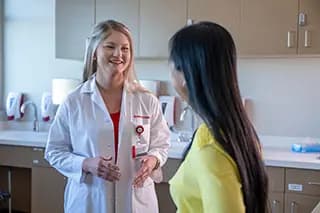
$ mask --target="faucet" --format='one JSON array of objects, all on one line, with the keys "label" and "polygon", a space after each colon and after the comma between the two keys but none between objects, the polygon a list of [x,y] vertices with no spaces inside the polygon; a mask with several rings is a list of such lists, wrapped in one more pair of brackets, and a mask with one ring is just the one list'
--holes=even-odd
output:
[{"label": "faucet", "polygon": [[25,110],[28,105],[32,106],[34,110],[34,114],[33,127],[33,131],[39,131],[39,126],[38,117],[37,108],[35,104],[31,101],[25,101],[27,102],[23,103],[20,109],[21,112],[24,113],[25,113]]},{"label": "faucet", "polygon": [[193,111],[190,105],[189,105],[185,107],[184,108],[180,116],[180,121],[184,122],[182,121],[184,121],[188,111],[190,111],[191,115],[191,126],[192,132],[195,131],[195,116]]}]

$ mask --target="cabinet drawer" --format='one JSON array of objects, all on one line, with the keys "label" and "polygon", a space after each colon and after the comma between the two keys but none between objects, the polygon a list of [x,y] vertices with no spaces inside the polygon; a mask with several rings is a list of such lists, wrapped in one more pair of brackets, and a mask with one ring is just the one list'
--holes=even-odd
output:
[{"label": "cabinet drawer", "polygon": [[267,174],[269,179],[269,191],[274,192],[284,192],[285,171],[285,169],[284,168],[274,167],[267,167],[266,170],[267,170]]},{"label": "cabinet drawer", "polygon": [[175,159],[168,159],[166,163],[162,168],[163,174],[163,182],[168,182],[174,174],[175,174],[181,163],[181,160]]},{"label": "cabinet drawer", "polygon": [[305,195],[296,194],[292,193],[288,193],[285,197],[285,213],[311,213],[314,208],[315,208],[317,204],[320,200],[320,197]]},{"label": "cabinet drawer", "polygon": [[46,167],[50,167],[49,163],[44,159],[44,148],[36,148],[36,147],[32,149],[33,153],[32,158],[32,165],[35,166]]},{"label": "cabinet drawer", "polygon": [[17,146],[7,145],[0,145],[0,165],[6,166],[21,167],[27,168],[31,168],[32,164],[32,157],[33,151],[32,153],[32,148],[28,147]]},{"label": "cabinet drawer", "polygon": [[320,196],[320,171],[311,170],[297,169],[286,169],[286,192],[297,193],[312,195]]}]

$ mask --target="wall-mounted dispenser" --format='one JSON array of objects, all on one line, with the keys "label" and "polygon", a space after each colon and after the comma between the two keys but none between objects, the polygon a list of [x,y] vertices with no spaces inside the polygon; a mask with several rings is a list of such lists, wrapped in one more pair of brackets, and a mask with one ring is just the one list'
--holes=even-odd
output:
[{"label": "wall-mounted dispenser", "polygon": [[20,112],[20,108],[23,103],[24,97],[25,96],[21,93],[17,92],[9,92],[6,102],[6,109],[7,119],[10,120],[19,119],[23,117],[23,113]]},{"label": "wall-mounted dispenser", "polygon": [[44,122],[48,122],[50,119],[51,112],[52,108],[52,98],[51,93],[47,92],[45,92],[42,94],[41,103],[41,115],[42,119]]},{"label": "wall-mounted dispenser", "polygon": [[159,99],[160,104],[162,111],[163,114],[166,120],[169,127],[172,126],[174,126],[175,122],[175,96],[160,96]]}]

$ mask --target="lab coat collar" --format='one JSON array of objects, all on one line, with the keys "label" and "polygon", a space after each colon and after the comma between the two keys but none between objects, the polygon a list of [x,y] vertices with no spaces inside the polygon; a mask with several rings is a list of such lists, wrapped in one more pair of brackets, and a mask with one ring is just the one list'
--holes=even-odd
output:
[{"label": "lab coat collar", "polygon": [[[107,113],[109,114],[107,110],[101,95],[98,89],[96,82],[96,74],[93,74],[83,85],[80,91],[80,93],[84,93],[91,94],[91,100],[96,103],[99,107]],[[126,111],[127,109],[127,96],[126,81],[123,90],[122,96],[121,111],[121,115],[123,112],[126,116],[127,113]]]}]

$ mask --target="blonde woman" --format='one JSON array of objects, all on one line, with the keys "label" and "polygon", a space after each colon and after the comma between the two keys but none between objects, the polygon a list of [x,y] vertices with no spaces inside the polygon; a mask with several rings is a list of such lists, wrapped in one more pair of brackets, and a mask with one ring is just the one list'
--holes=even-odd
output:
[{"label": "blonde woman", "polygon": [[114,212],[129,213],[133,212],[140,213],[145,212],[158,213],[158,205],[154,185],[154,179],[159,172],[155,172],[166,162],[169,144],[169,131],[161,111],[157,98],[143,88],[137,83],[133,67],[133,57],[132,39],[128,28],[119,22],[110,20],[98,23],[89,39],[85,59],[85,66],[83,76],[83,82],[75,91],[70,94],[66,100],[59,108],[50,130],[45,156],[52,166],[68,178],[65,193],[65,213],[110,213]]}]

